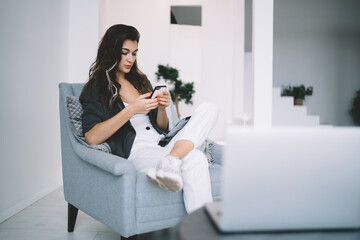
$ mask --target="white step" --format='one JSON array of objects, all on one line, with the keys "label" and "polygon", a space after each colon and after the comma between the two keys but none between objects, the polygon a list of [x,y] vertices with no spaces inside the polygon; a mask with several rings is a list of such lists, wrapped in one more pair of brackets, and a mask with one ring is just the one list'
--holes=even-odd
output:
[{"label": "white step", "polygon": [[281,88],[275,87],[277,88],[273,88],[273,99],[272,97],[273,103],[273,125],[276,126],[317,126],[320,124],[320,120],[319,116],[307,116],[307,106],[295,106],[293,97],[284,96],[286,97],[281,97]]},{"label": "white step", "polygon": [[308,115],[307,118],[307,123],[310,125],[320,125],[320,117],[316,115]]},{"label": "white step", "polygon": [[279,108],[281,109],[286,108],[284,109],[292,108],[294,105],[294,101],[293,97],[273,97],[273,107],[275,108]]}]

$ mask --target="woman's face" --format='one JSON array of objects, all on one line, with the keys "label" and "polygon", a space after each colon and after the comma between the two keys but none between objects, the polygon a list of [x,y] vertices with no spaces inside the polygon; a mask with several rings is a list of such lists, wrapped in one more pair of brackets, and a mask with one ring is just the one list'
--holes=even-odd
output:
[{"label": "woman's face", "polygon": [[127,40],[125,40],[122,47],[122,54],[120,62],[118,64],[118,68],[119,72],[125,74],[129,72],[130,72],[131,68],[133,65],[136,59],[136,57],[138,50],[138,46],[137,41]]}]

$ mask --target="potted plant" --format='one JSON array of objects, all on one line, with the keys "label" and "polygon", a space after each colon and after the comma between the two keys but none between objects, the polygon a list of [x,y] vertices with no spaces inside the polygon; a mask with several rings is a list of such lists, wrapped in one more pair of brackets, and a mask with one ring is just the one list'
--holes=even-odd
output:
[{"label": "potted plant", "polygon": [[305,96],[311,96],[313,93],[313,87],[311,86],[307,87],[307,88],[303,85],[297,86],[293,86],[289,85],[287,86],[282,88],[281,96],[293,96],[294,98],[294,105],[302,105],[305,98]]},{"label": "potted plant", "polygon": [[356,93],[355,97],[353,99],[352,103],[352,107],[349,112],[352,117],[353,121],[356,125],[360,125],[360,91],[359,89]]},{"label": "potted plant", "polygon": [[164,66],[165,65],[158,65],[158,71],[155,73],[158,81],[162,79],[166,82],[168,82],[173,85],[173,89],[170,89],[169,93],[170,92],[172,100],[175,104],[178,117],[180,120],[179,103],[181,101],[185,101],[185,104],[193,104],[191,100],[192,100],[192,97],[195,92],[194,88],[194,84],[193,82],[187,83],[183,83],[181,79],[179,79],[179,73],[177,69],[172,67],[168,65]]}]

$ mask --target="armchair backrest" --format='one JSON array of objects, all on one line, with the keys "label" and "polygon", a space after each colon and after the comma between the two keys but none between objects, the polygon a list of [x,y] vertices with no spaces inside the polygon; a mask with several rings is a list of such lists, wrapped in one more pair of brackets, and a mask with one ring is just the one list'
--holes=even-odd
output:
[{"label": "armchair backrest", "polygon": [[[59,86],[59,102],[60,118],[60,122],[61,134],[62,142],[65,135],[72,135],[71,128],[68,111],[67,109],[66,102],[66,96],[74,96],[79,97],[83,88],[84,84],[78,83],[60,83]],[[76,142],[75,136],[73,140],[75,140]]]},{"label": "armchair backrest", "polygon": [[59,106],[60,120],[61,142],[61,147],[63,170],[63,178],[65,182],[65,175],[67,171],[64,169],[70,168],[74,158],[76,158],[76,154],[74,151],[74,147],[76,144],[80,144],[73,133],[67,108],[66,100],[66,96],[74,96],[79,97],[81,91],[84,84],[76,83],[71,84],[69,83],[59,83]]}]

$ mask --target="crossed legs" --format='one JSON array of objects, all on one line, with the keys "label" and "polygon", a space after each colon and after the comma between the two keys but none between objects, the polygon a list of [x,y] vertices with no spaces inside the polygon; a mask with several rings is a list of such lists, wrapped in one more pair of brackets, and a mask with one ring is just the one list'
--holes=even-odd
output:
[{"label": "crossed legs", "polygon": [[184,193],[184,201],[186,210],[189,213],[206,203],[212,201],[211,186],[207,160],[204,154],[196,148],[202,144],[213,126],[217,117],[218,111],[216,104],[205,103],[200,105],[196,110],[187,124],[172,140],[165,148],[168,148],[168,153],[164,158],[157,162],[156,166],[147,170],[147,176],[151,181],[161,187],[175,192],[183,189]]}]

